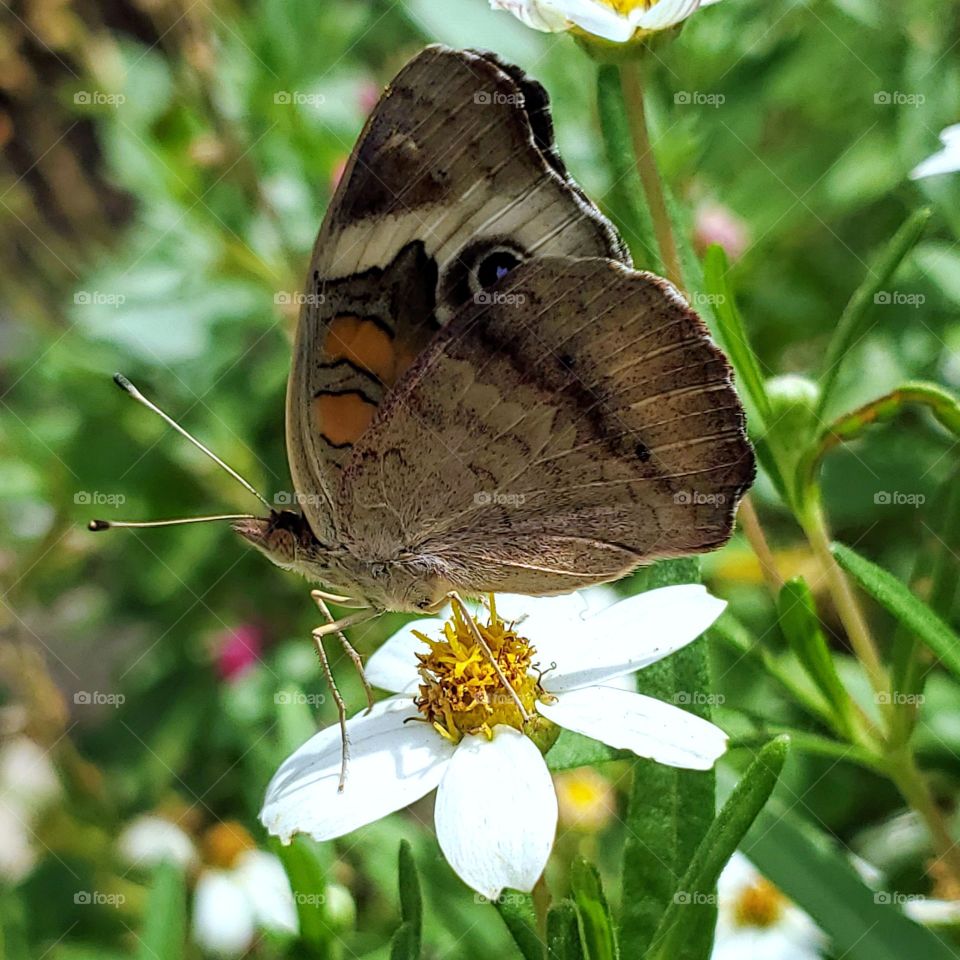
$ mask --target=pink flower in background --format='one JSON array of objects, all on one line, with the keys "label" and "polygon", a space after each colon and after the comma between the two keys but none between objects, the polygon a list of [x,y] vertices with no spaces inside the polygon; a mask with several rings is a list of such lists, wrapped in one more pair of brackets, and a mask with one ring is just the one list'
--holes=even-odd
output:
[{"label": "pink flower in background", "polygon": [[357,92],[357,102],[360,109],[365,117],[371,113],[378,102],[382,93],[382,89],[376,82],[371,79],[367,79],[360,83]]},{"label": "pink flower in background", "polygon": [[236,680],[259,660],[263,647],[263,631],[253,624],[242,624],[220,635],[217,645],[216,654],[217,671],[224,681]]},{"label": "pink flower in background", "polygon": [[694,243],[697,251],[702,254],[711,244],[717,244],[724,248],[730,260],[738,260],[749,246],[750,238],[747,224],[731,210],[723,204],[710,200],[702,202],[696,207],[694,221]]}]

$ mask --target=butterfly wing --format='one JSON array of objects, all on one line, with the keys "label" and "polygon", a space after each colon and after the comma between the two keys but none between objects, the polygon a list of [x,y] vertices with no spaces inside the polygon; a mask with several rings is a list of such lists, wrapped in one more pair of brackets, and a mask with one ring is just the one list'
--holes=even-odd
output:
[{"label": "butterfly wing", "polygon": [[541,86],[495,56],[433,46],[414,58],[390,84],[363,131],[328,211],[314,249],[297,335],[287,397],[287,446],[292,476],[306,517],[321,541],[335,544],[343,534],[336,494],[342,469],[384,397],[445,322],[484,287],[483,270],[496,274],[519,260],[548,255],[602,256],[630,262],[614,229],[570,179],[554,147],[546,93]]},{"label": "butterfly wing", "polygon": [[357,556],[412,566],[469,592],[510,591],[536,595],[562,592],[617,578],[643,562],[712,549],[729,539],[738,500],[754,476],[754,456],[744,433],[744,413],[732,385],[729,366],[697,316],[667,281],[604,259],[543,258],[519,266],[489,293],[489,303],[467,305],[441,332],[399,382],[352,453],[338,490],[349,550]]}]

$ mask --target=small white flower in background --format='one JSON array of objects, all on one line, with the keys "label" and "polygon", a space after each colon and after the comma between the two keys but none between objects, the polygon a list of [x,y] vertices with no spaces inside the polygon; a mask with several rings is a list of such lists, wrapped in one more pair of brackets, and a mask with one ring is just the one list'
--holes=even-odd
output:
[{"label": "small white flower in background", "polygon": [[39,858],[34,833],[34,827],[38,819],[61,792],[60,781],[47,751],[26,736],[17,736],[4,743],[0,749],[0,878],[15,884],[25,878],[32,870]]},{"label": "small white flower in background", "polygon": [[527,726],[463,618],[420,620],[400,629],[370,658],[366,672],[370,683],[396,694],[348,721],[351,751],[344,791],[338,792],[341,758],[340,732],[335,724],[319,732],[283,763],[269,786],[260,820],[285,843],[299,832],[321,841],[336,838],[410,804],[437,787],[435,822],[440,848],[455,871],[470,887],[493,900],[506,887],[530,891],[547,863],[558,822],[557,798],[543,754],[528,732],[542,742],[560,726],[671,766],[708,770],[726,748],[726,735],[718,727],[682,709],[623,688],[621,679],[689,644],[713,623],[726,605],[698,585],[679,585],[646,592],[590,614],[591,593],[543,599],[503,596],[496,598],[487,623],[476,624],[532,720]]},{"label": "small white flower in background", "polygon": [[810,917],[791,902],[756,869],[746,856],[737,851],[725,867],[718,882],[718,924],[712,960],[819,960],[825,939]]},{"label": "small white flower in background", "polygon": [[919,179],[936,175],[960,171],[960,124],[956,124],[944,129],[940,135],[943,148],[920,163],[910,173],[910,179]]},{"label": "small white flower in background", "polygon": [[509,12],[533,29],[545,32],[557,32],[576,30],[616,43],[624,43],[679,24],[701,7],[716,3],[720,0],[490,0],[491,8]]},{"label": "small white flower in background", "polygon": [[188,833],[167,819],[154,815],[145,815],[133,820],[119,837],[119,851],[133,866],[152,867],[162,862],[172,862],[184,868],[200,867],[196,877],[192,914],[192,939],[207,953],[222,957],[237,957],[247,953],[260,930],[289,935],[297,934],[298,923],[293,894],[281,862],[276,856],[257,849],[252,838],[240,824],[229,821],[217,824],[205,831],[199,851]]}]

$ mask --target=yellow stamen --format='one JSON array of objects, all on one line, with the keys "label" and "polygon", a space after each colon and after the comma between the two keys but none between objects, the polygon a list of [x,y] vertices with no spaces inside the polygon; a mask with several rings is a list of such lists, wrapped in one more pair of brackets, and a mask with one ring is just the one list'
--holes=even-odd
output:
[{"label": "yellow stamen", "polygon": [[[457,742],[466,734],[482,734],[491,739],[495,725],[505,724],[524,730],[523,717],[512,695],[505,689],[496,669],[474,636],[471,625],[455,603],[451,619],[444,626],[441,640],[433,640],[415,631],[415,635],[427,645],[429,652],[417,654],[421,681],[416,702],[421,714],[447,739]],[[535,648],[515,631],[514,626],[499,618],[491,595],[489,621],[485,624],[475,620],[476,628],[494,656],[497,665],[528,714],[533,715],[535,702],[549,698],[540,686],[533,660]]]},{"label": "yellow stamen", "polygon": [[235,821],[225,821],[216,824],[207,829],[202,838],[203,859],[209,865],[228,869],[234,866],[240,855],[245,851],[256,848],[256,843],[243,825]]},{"label": "yellow stamen", "polygon": [[768,928],[775,925],[780,921],[787,903],[786,897],[769,881],[761,877],[740,893],[735,906],[734,921],[738,926],[749,927]]}]

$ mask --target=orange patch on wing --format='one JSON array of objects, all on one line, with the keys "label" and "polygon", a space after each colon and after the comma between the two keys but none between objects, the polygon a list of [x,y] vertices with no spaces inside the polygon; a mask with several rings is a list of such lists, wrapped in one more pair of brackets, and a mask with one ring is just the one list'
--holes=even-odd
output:
[{"label": "orange patch on wing", "polygon": [[329,394],[316,397],[313,401],[312,408],[314,423],[317,431],[332,444],[337,446],[355,443],[369,425],[377,409],[375,405],[356,392],[336,395]]},{"label": "orange patch on wing", "polygon": [[392,385],[398,375],[396,355],[392,338],[373,321],[347,314],[335,316],[330,323],[323,350],[327,359],[331,361],[345,359],[375,376],[386,385]]}]

